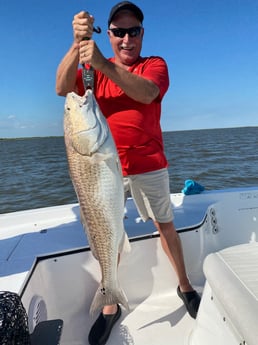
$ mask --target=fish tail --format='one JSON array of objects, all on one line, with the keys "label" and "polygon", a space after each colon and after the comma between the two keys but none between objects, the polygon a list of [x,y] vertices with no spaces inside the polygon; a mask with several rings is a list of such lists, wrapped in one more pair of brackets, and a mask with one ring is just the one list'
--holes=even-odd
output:
[{"label": "fish tail", "polygon": [[129,310],[129,307],[127,298],[123,290],[120,288],[108,291],[108,289],[104,289],[101,283],[100,285],[94,296],[90,309],[90,314],[92,315],[97,311],[99,311],[106,305],[120,304],[124,306],[126,310]]}]

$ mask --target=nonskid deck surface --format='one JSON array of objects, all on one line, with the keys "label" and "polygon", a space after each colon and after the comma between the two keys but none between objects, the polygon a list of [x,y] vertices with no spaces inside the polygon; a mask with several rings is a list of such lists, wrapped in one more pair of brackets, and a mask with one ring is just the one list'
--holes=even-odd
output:
[{"label": "nonskid deck surface", "polygon": [[[172,290],[170,295],[157,296],[150,296],[139,304],[132,307],[130,313],[122,308],[122,316],[115,325],[108,341],[106,345],[165,345],[167,344],[182,345],[186,344],[194,325],[195,321],[188,314],[180,299],[177,297],[176,292]],[[88,315],[87,311],[83,311],[81,315],[77,315],[80,322],[78,323],[74,320],[70,320],[70,326],[73,330],[73,334],[81,335],[81,339],[67,340],[61,338],[61,345],[83,345],[88,344],[88,334],[93,323],[98,315],[93,318]],[[64,337],[66,331],[64,326]],[[64,319],[64,325],[66,323]]]}]

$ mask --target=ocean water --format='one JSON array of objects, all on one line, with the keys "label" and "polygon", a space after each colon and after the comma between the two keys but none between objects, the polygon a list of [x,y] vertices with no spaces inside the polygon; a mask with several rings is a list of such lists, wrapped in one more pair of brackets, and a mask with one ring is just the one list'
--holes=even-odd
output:
[{"label": "ocean water", "polygon": [[[206,190],[221,189],[236,187],[258,186],[258,127],[246,127],[244,128],[236,128],[167,132],[163,133],[165,149],[169,163],[170,189],[172,193],[180,192],[184,186],[184,180],[192,179],[203,185]],[[63,137],[52,137],[48,138],[10,139],[0,140],[0,213],[72,203],[77,201],[69,175]]]}]

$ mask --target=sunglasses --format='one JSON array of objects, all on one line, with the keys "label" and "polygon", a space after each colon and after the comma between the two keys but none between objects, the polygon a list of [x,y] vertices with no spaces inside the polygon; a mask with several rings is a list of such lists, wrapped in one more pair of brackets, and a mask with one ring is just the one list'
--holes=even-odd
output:
[{"label": "sunglasses", "polygon": [[124,38],[124,37],[127,33],[131,38],[139,36],[142,28],[141,26],[135,26],[137,27],[132,27],[127,29],[123,28],[111,28],[109,29],[113,34],[115,37]]}]

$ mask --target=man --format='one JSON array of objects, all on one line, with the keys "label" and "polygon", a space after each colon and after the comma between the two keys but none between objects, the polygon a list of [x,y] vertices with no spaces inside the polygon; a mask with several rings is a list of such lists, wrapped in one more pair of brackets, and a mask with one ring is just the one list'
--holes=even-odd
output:
[{"label": "man", "polygon": [[[125,188],[130,190],[143,221],[152,219],[159,232],[162,245],[178,276],[179,284],[177,292],[192,317],[196,317],[200,301],[200,297],[192,287],[186,275],[181,243],[173,223],[173,215],[171,207],[169,186],[168,165],[165,155],[160,124],[161,108],[161,101],[169,86],[169,80],[167,66],[164,60],[159,57],[150,57],[144,58],[140,56],[144,33],[144,29],[142,25],[144,17],[140,8],[129,1],[124,1],[112,7],[108,21],[108,35],[114,54],[114,58],[106,59],[93,39],[84,40],[92,37],[94,18],[86,12],[81,12],[74,17],[73,26],[74,42],[60,64],[57,73],[56,90],[59,95],[65,96],[68,92],[75,91],[81,95],[85,93],[82,77],[82,70],[78,68],[78,64],[89,64],[95,69],[95,95],[99,105],[108,122],[116,144],[121,162],[125,181]],[[105,344],[113,326],[122,313],[119,305],[110,305],[104,307],[102,312],[90,331],[89,338],[90,344]]]}]

